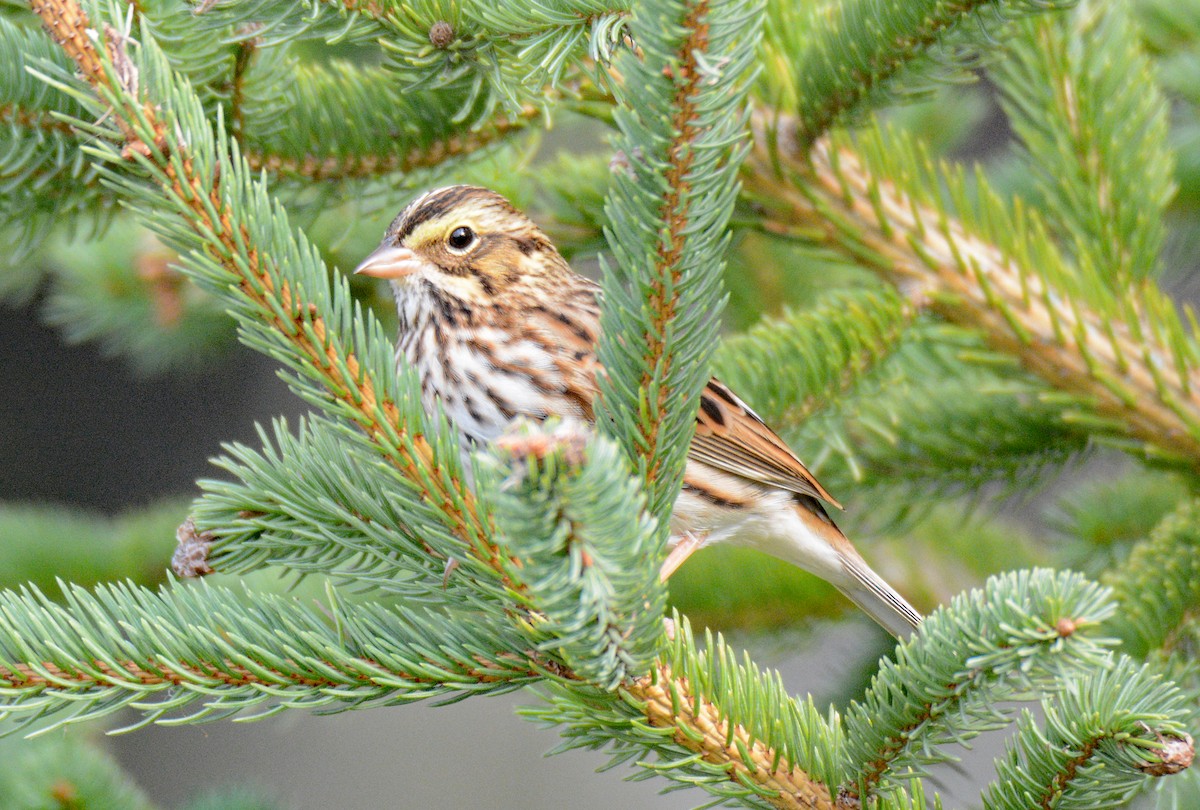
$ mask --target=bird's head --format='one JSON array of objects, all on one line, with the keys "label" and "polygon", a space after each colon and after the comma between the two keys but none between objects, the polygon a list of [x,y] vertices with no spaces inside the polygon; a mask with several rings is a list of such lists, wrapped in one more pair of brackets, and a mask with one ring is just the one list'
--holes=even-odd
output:
[{"label": "bird's head", "polygon": [[398,298],[421,289],[468,304],[486,304],[506,295],[516,295],[532,287],[551,285],[569,269],[552,244],[536,225],[496,192],[477,186],[455,185],[426,192],[411,202],[389,227],[380,246],[357,267],[355,273],[391,280]]}]

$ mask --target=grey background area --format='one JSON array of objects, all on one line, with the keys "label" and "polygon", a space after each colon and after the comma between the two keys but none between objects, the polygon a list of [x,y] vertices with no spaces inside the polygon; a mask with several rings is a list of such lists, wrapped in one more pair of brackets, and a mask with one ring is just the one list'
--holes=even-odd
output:
[{"label": "grey background area", "polygon": [[[667,781],[624,782],[634,770],[628,764],[606,773],[592,773],[607,761],[602,752],[578,751],[547,759],[544,754],[559,743],[557,734],[513,715],[515,706],[536,702],[536,695],[525,693],[495,698],[474,698],[445,708],[421,704],[320,716],[291,711],[257,723],[220,722],[198,726],[146,728],[105,742],[154,802],[173,808],[204,791],[232,784],[257,785],[287,808],[529,808],[685,808],[702,804],[709,798],[696,788],[659,796]],[[216,473],[207,461],[225,440],[255,442],[253,423],[302,412],[301,403],[279,382],[269,361],[244,349],[202,375],[145,379],[131,374],[121,362],[104,359],[92,346],[67,347],[35,316],[36,302],[29,308],[0,310],[0,499],[75,505],[115,513],[171,495],[194,495],[194,479]],[[800,635],[732,639],[734,645],[747,647],[759,664],[778,668],[795,694],[811,693],[822,707],[848,683],[859,683],[864,667],[879,654],[880,635],[866,620],[853,620]],[[994,742],[977,746],[973,767],[941,769],[936,782],[949,798],[946,807],[969,806],[990,774]],[[162,537],[162,561],[166,567],[175,538]],[[133,720],[133,715],[112,720],[110,728]]]}]

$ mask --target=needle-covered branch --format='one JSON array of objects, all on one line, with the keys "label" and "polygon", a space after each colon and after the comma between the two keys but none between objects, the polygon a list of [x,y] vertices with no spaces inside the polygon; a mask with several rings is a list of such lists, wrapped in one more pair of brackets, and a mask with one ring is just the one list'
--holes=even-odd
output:
[{"label": "needle-covered branch", "polygon": [[661,519],[668,514],[679,488],[700,391],[706,382],[717,322],[724,300],[721,278],[728,223],[737,194],[737,168],[745,153],[745,100],[750,81],[762,17],[757,3],[692,0],[647,4],[634,14],[629,27],[642,55],[624,54],[617,67],[623,81],[615,86],[621,162],[606,197],[606,237],[615,259],[605,274],[598,357],[607,374],[601,378],[597,419],[636,461],[646,482],[651,512]]},{"label": "needle-covered branch", "polygon": [[1083,673],[1108,662],[1104,639],[1094,636],[1113,609],[1105,590],[1075,574],[1039,570],[990,578],[984,588],[960,596],[925,619],[920,635],[898,647],[895,662],[885,659],[862,702],[851,705],[846,717],[847,753],[852,775],[846,789],[862,799],[901,784],[906,774],[935,762],[954,758],[942,748],[951,743],[963,743],[986,729],[1006,726],[1011,719],[1002,701],[1025,698],[1032,690],[1050,688],[1068,673]]},{"label": "needle-covered branch", "polygon": [[376,42],[383,50],[396,87],[411,89],[446,88],[459,92],[459,102],[452,110],[452,118],[461,125],[495,116],[500,108],[515,116],[530,105],[543,109],[548,99],[545,88],[564,89],[595,61],[608,62],[625,41],[625,26],[629,11],[627,4],[580,0],[559,0],[529,4],[482,2],[447,3],[442,0],[366,0],[261,0],[249,3],[203,3],[196,23],[230,42],[257,37],[272,47],[299,38],[316,38],[339,44]]},{"label": "needle-covered branch", "polygon": [[236,137],[251,168],[301,182],[302,189],[314,182],[368,179],[407,174],[475,154],[537,124],[543,113],[539,108],[526,104],[512,114],[501,113],[464,122],[456,119],[456,111],[469,99],[464,91],[451,89],[407,91],[394,71],[378,66],[366,67],[343,61],[317,64],[286,57],[249,71],[249,77],[271,85],[275,92],[270,104],[252,105],[245,110],[246,122]]},{"label": "needle-covered branch", "polygon": [[[460,87],[468,90],[468,98],[490,114],[499,105],[514,113],[531,103],[538,106],[546,99],[545,88],[564,89],[595,61],[606,65],[625,42],[629,11],[628,3],[603,0],[556,0],[531,4],[483,2],[446,3],[441,0],[398,1],[384,0],[382,4],[390,34],[380,41],[406,84],[413,87]],[[459,117],[469,115],[469,107],[463,107]]]},{"label": "needle-covered branch", "polygon": [[205,586],[168,587],[156,592],[129,584],[102,586],[92,592],[67,585],[65,605],[57,604],[34,589],[0,593],[0,713],[31,723],[49,715],[64,715],[59,723],[89,721],[131,706],[144,716],[137,724],[218,719],[259,706],[267,715],[289,707],[333,711],[461,694],[504,692],[560,672],[555,666],[512,651],[522,649],[520,636],[512,626],[477,615],[454,617],[420,607],[397,607],[345,602],[331,592],[329,602],[312,609],[291,598]]},{"label": "needle-covered branch", "polygon": [[626,684],[619,696],[555,687],[544,705],[522,710],[534,721],[559,726],[566,740],[557,750],[609,748],[613,766],[633,760],[649,775],[660,775],[677,782],[698,786],[715,796],[737,800],[744,806],[846,810],[857,806],[852,799],[837,796],[830,786],[839,783],[843,741],[836,713],[825,718],[810,702],[790,697],[776,673],[759,671],[749,660],[742,660],[719,638],[708,637],[705,652],[698,652],[688,621],[675,615],[672,639],[650,674]]},{"label": "needle-covered branch", "polygon": [[1115,665],[1068,684],[1059,695],[1043,701],[1044,727],[1040,727],[1030,712],[1023,711],[1015,739],[1009,744],[1006,756],[998,762],[998,780],[985,795],[983,805],[986,810],[1041,810],[1119,806],[1148,786],[1147,778],[1177,774],[1190,766],[1196,754],[1192,738],[1176,721],[1184,709],[1184,695],[1175,687],[1150,671],[1124,658]]},{"label": "needle-covered branch", "polygon": [[872,103],[878,105],[890,94],[927,90],[932,81],[968,77],[987,48],[969,47],[978,43],[993,44],[1009,17],[1071,5],[1072,0],[848,0],[802,4],[771,2],[765,39],[767,59],[772,68],[764,72],[760,96],[796,117],[796,139],[806,148],[838,121]]},{"label": "needle-covered branch", "polygon": [[1134,546],[1127,559],[1107,573],[1105,580],[1113,589],[1121,609],[1110,621],[1109,630],[1120,637],[1131,654],[1144,656],[1157,651],[1168,652],[1184,637],[1185,625],[1200,616],[1200,502],[1186,499],[1152,531],[1149,536]]},{"label": "needle-covered branch", "polygon": [[667,590],[652,562],[661,556],[661,537],[655,530],[655,521],[644,510],[644,498],[616,444],[601,437],[589,438],[581,426],[564,423],[546,430],[527,426],[498,439],[502,462],[493,466],[490,487],[499,542],[509,579],[520,587],[521,601],[530,613],[525,628],[538,649],[552,652],[586,681],[610,690],[650,669],[661,630]]},{"label": "needle-covered branch", "polygon": [[[317,573],[425,601],[478,605],[505,596],[494,569],[470,556],[468,547],[445,526],[437,509],[424,492],[366,438],[329,419],[311,417],[302,421],[294,434],[281,419],[269,431],[260,428],[261,449],[231,443],[216,462],[233,480],[201,480],[204,493],[193,506],[193,516],[200,529],[211,535],[204,555],[207,566],[222,572],[245,573],[270,564],[303,575]],[[463,574],[445,583],[443,573],[448,559],[458,559],[472,576],[468,589]]]},{"label": "needle-covered branch", "polygon": [[5,246],[0,263],[6,269],[0,279],[0,294],[7,290],[19,291],[36,285],[37,274],[28,272],[28,257],[64,217],[90,226],[101,220],[113,201],[102,189],[97,171],[81,153],[76,133],[61,116],[80,116],[85,108],[75,99],[33,76],[28,69],[71,64],[60,48],[41,31],[21,27],[0,18],[0,220]]},{"label": "needle-covered branch", "polygon": [[1000,61],[992,74],[999,85],[1007,114],[1023,146],[1023,161],[1036,179],[1036,191],[1048,224],[1069,246],[1077,262],[1093,266],[1097,275],[1120,286],[1153,275],[1160,269],[1159,256],[1164,237],[1163,212],[1172,196],[1173,153],[1168,147],[1168,104],[1155,81],[1154,70],[1142,48],[1139,33],[1125,4],[1109,3],[1100,8],[1084,5],[1076,12],[1022,21],[1009,41],[1009,58]]},{"label": "needle-covered branch", "polygon": [[1062,393],[1062,417],[1149,459],[1200,470],[1200,349],[1171,300],[1150,283],[1120,286],[1095,276],[1095,268],[1070,265],[1049,238],[1037,214],[1020,206],[1012,211],[979,179],[975,203],[960,172],[935,164],[900,132],[873,130],[862,135],[854,146],[842,139],[820,142],[810,155],[797,151],[793,121],[764,115],[745,179],[752,194],[765,205],[777,228],[807,241],[816,238],[876,271],[914,302],[955,323],[980,331],[997,351],[1018,357],[1024,367]]}]

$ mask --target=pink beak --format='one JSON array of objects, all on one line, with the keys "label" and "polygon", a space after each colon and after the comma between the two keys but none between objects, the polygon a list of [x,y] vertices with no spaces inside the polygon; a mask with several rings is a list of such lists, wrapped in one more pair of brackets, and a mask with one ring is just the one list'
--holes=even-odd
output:
[{"label": "pink beak", "polygon": [[372,252],[355,268],[354,273],[378,278],[399,279],[414,273],[424,266],[424,262],[410,249],[385,243]]}]

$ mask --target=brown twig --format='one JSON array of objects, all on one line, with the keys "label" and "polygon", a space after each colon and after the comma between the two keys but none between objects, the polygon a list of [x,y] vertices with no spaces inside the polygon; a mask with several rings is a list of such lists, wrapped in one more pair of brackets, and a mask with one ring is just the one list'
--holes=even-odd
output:
[{"label": "brown twig", "polygon": [[[206,681],[231,687],[252,686],[286,687],[291,686],[315,689],[346,689],[347,680],[325,677],[314,677],[258,667],[253,670],[228,660],[218,663],[200,663],[187,665],[150,658],[142,662],[123,660],[118,668],[97,660],[88,663],[93,670],[65,669],[48,661],[35,664],[17,663],[0,667],[0,683],[5,689],[34,691],[55,690],[71,691],[135,684],[142,687],[165,686],[189,686]],[[494,662],[480,660],[478,669],[465,667],[458,674],[471,682],[490,683],[537,679],[543,676],[547,668],[521,662],[517,656],[511,656],[512,669],[498,675]],[[357,672],[371,670],[384,674],[388,681],[402,679],[416,685],[437,685],[446,683],[446,679],[427,674],[417,674],[390,669],[370,659],[358,659],[359,667],[348,666],[344,663],[322,662],[329,668],[346,672],[364,685],[372,685],[373,679]],[[440,658],[436,663],[440,669],[447,665]]]},{"label": "brown twig", "polygon": [[829,789],[799,768],[781,761],[776,752],[751,736],[742,725],[731,727],[723,712],[713,703],[703,700],[697,703],[687,679],[674,675],[667,666],[659,664],[654,673],[634,681],[624,691],[639,705],[652,726],[677,729],[672,737],[678,745],[701,756],[706,762],[724,767],[730,780],[736,782],[750,781],[759,786],[778,792],[776,797],[766,799],[775,807],[799,810],[857,810],[859,805],[853,798],[831,795]]},{"label": "brown twig", "polygon": [[529,106],[517,118],[499,121],[485,128],[465,134],[456,134],[404,153],[362,154],[335,156],[306,155],[299,157],[271,154],[243,143],[243,153],[250,167],[256,171],[265,169],[273,174],[316,181],[369,178],[433,167],[453,158],[473,153],[525,129],[541,115],[541,110]]},{"label": "brown twig", "polygon": [[[677,290],[682,274],[679,264],[683,254],[689,222],[690,204],[686,199],[689,174],[695,159],[694,142],[702,133],[696,118],[695,97],[700,85],[701,77],[696,55],[707,51],[709,31],[706,19],[709,10],[707,0],[699,0],[689,6],[681,25],[687,32],[677,51],[678,63],[673,76],[675,90],[672,106],[672,140],[666,147],[665,191],[656,220],[663,223],[666,236],[657,246],[655,276],[647,302],[651,320],[643,351],[645,359],[641,390],[648,391],[653,383],[652,375],[656,369],[665,378],[670,372],[671,356],[664,357],[666,346],[662,337],[677,314],[677,293],[669,294],[663,275],[671,274],[671,290]],[[637,445],[642,456],[651,461],[646,471],[647,485],[653,489],[659,474],[660,443],[659,426],[678,392],[667,386],[659,386],[657,400],[652,406],[654,414]]]}]

